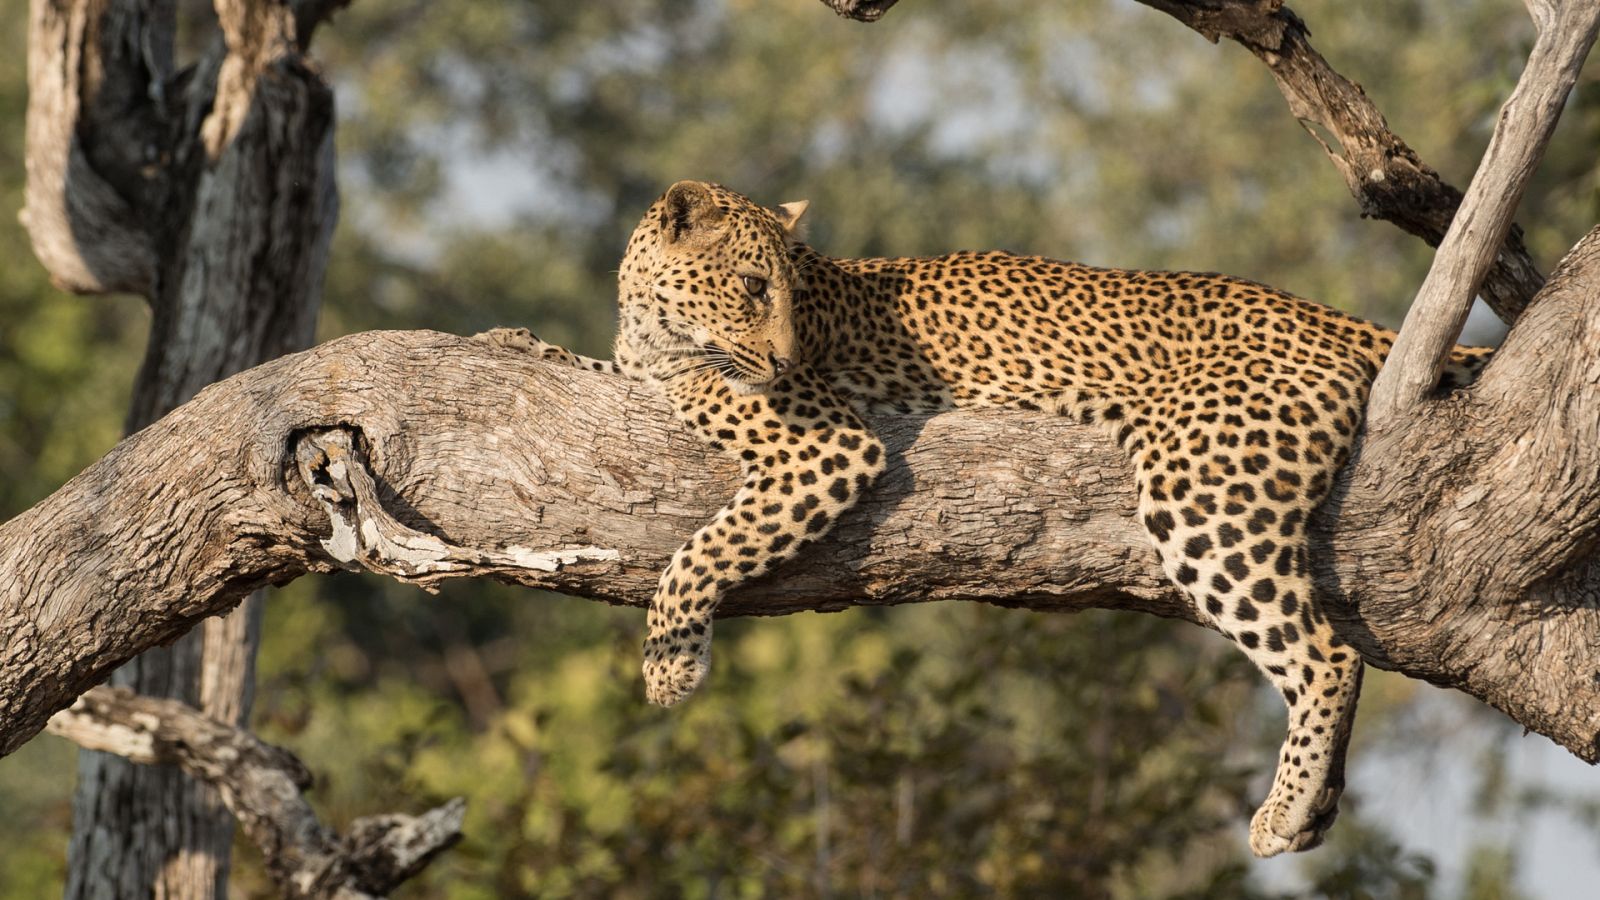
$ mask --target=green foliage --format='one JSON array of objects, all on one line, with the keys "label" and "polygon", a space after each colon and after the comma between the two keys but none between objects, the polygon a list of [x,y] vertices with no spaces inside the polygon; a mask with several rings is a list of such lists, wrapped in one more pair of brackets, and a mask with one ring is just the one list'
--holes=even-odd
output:
[{"label": "green foliage", "polygon": [[1467,873],[1463,900],[1523,900],[1527,896],[1513,887],[1516,870],[1515,855],[1504,847],[1480,847],[1474,847],[1469,856],[1470,861]]},{"label": "green foliage", "polygon": [[[1269,881],[1243,857],[1243,827],[1281,736],[1282,708],[1218,637],[1134,615],[1044,616],[959,604],[720,624],[713,681],[681,710],[647,708],[638,683],[642,614],[487,584],[450,585],[439,600],[376,578],[297,581],[270,601],[257,718],[263,736],[295,749],[320,776],[313,800],[331,824],[466,794],[468,838],[402,896],[876,896],[1271,897],[1296,864],[1283,861]],[[1394,323],[1425,270],[1429,250],[1388,225],[1361,221],[1340,179],[1288,113],[1261,63],[1234,46],[1212,46],[1154,11],[1129,4],[922,0],[870,28],[839,21],[813,0],[361,1],[327,27],[316,50],[338,86],[344,217],[334,243],[322,335],[386,326],[467,332],[513,323],[586,353],[604,355],[612,328],[613,269],[636,216],[671,181],[715,179],[768,202],[810,198],[811,241],[833,254],[911,254],[996,246],[1103,264],[1227,270]],[[143,337],[143,311],[126,298],[66,298],[50,288],[12,215],[0,217],[0,513],[11,515],[48,493],[116,440]],[[1464,185],[1531,39],[1516,3],[1418,0],[1366,5],[1356,17],[1331,0],[1295,3],[1333,64],[1363,83],[1424,158]],[[72,754],[44,738],[0,764],[0,897],[40,897],[61,881]],[[1600,81],[1582,83],[1525,207],[1530,243],[1545,265],[1600,215]],[[1432,864],[1350,803],[1327,848],[1294,880],[1297,897],[1427,897],[1440,889]],[[24,34],[14,27],[0,42],[0,199],[20,207]],[[1487,845],[1465,874],[1470,897],[1512,896],[1516,857]],[[1402,718],[1409,699],[1373,677],[1357,740],[1374,721]],[[241,897],[270,895],[251,849],[241,847],[234,885]],[[0,0],[4,21],[23,22],[22,0]]]},{"label": "green foliage", "polygon": [[1397,841],[1366,823],[1342,821],[1330,834],[1330,841],[1337,852],[1312,856],[1307,864],[1316,896],[1354,900],[1377,900],[1384,897],[1399,900],[1423,900],[1432,895],[1429,889],[1435,879],[1435,869],[1431,860],[1405,850]]},{"label": "green foliage", "polygon": [[[515,649],[444,648],[437,656],[473,652],[496,677],[481,729],[427,690],[430,679],[459,677],[416,664],[435,653],[373,659],[360,636],[338,636],[325,606],[308,597],[284,597],[273,605],[262,667],[278,672],[272,693],[289,712],[264,728],[324,766],[340,759],[340,748],[365,748],[360,768],[331,778],[319,801],[337,816],[375,808],[396,792],[419,799],[472,795],[468,842],[426,878],[427,889],[490,896],[788,895],[829,892],[882,896],[1102,895],[1118,884],[1189,884],[1177,865],[1200,844],[1225,859],[1231,856],[1256,757],[1232,749],[1241,741],[1233,711],[1250,697],[1247,664],[1215,639],[1158,621],[1104,614],[1059,618],[973,607],[897,609],[726,624],[719,635],[719,663],[709,690],[681,711],[648,708],[638,698],[636,614],[610,613],[598,627],[589,604],[524,597],[503,588],[496,602],[518,636]],[[309,670],[326,666],[366,674],[367,687],[343,692]],[[1231,896],[1245,875],[1231,869],[1210,895]]]}]

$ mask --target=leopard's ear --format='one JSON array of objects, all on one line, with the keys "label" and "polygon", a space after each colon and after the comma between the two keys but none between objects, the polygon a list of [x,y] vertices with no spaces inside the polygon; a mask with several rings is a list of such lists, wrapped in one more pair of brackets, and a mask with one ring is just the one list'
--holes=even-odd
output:
[{"label": "leopard's ear", "polygon": [[786,203],[779,203],[778,208],[773,211],[773,215],[778,217],[778,222],[789,235],[790,239],[798,239],[798,232],[794,230],[800,227],[800,216],[805,215],[806,208],[810,207],[812,200],[792,200]]},{"label": "leopard's ear", "polygon": [[674,242],[690,239],[705,239],[720,231],[726,217],[726,212],[716,204],[714,197],[706,184],[693,181],[681,181],[670,187],[663,199],[660,226],[669,239]]},{"label": "leopard's ear", "polygon": [[771,211],[784,230],[792,244],[803,240],[804,230],[799,222],[809,206],[809,201],[802,200],[783,203]]}]

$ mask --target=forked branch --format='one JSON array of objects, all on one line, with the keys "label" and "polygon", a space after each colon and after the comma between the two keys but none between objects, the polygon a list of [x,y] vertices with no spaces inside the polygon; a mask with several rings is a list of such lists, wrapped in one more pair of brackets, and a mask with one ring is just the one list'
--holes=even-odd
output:
[{"label": "forked branch", "polygon": [[[1138,0],[1177,19],[1214,42],[1226,37],[1246,48],[1267,66],[1292,113],[1321,148],[1345,181],[1365,217],[1385,219],[1436,247],[1442,242],[1462,199],[1462,192],[1447,182],[1390,128],[1380,109],[1359,85],[1342,75],[1311,45],[1307,24],[1280,0]],[[1482,286],[1485,300],[1506,324],[1514,322],[1544,282],[1524,244],[1520,229],[1514,226],[1504,235],[1500,253]]]},{"label": "forked branch", "polygon": [[[1212,42],[1227,38],[1246,48],[1267,66],[1293,114],[1322,149],[1343,178],[1365,217],[1385,219],[1436,247],[1443,241],[1463,194],[1447,182],[1389,127],[1384,115],[1360,86],[1337,72],[1311,44],[1306,23],[1280,0],[1137,0],[1180,21]],[[1545,281],[1524,245],[1520,229],[1512,224],[1480,288],[1487,303],[1507,324],[1514,322]],[[843,0],[823,0],[841,14],[863,21],[877,21],[891,4],[859,4]]]},{"label": "forked branch", "polygon": [[246,731],[218,722],[177,701],[137,696],[127,689],[99,687],[87,692],[71,706],[50,718],[49,730],[88,749],[114,753],[144,765],[170,764],[215,787],[228,810],[263,854],[267,870],[284,897],[326,900],[358,900],[387,895],[460,839],[465,803],[459,798],[420,816],[390,815],[355,820],[343,838],[322,825],[301,793],[313,783],[309,770],[290,752],[263,742]]}]

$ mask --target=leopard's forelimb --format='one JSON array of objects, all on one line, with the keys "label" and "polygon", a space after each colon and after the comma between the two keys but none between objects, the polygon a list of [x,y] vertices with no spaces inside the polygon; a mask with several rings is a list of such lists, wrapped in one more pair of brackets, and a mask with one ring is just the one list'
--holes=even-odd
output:
[{"label": "leopard's forelimb", "polygon": [[801,368],[757,395],[736,396],[715,372],[703,372],[664,385],[677,414],[712,446],[738,456],[745,469],[745,480],[732,500],[678,550],[662,575],[650,607],[643,669],[649,702],[670,707],[693,692],[709,673],[713,614],[726,591],[766,573],[832,531],[840,515],[854,506],[884,470],[884,447],[840,396],[808,370]]}]

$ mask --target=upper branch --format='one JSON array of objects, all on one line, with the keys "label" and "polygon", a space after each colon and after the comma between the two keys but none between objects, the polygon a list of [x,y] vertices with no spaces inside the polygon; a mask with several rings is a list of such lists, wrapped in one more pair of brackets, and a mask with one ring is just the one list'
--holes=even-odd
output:
[{"label": "upper branch", "polygon": [[1487,149],[1453,223],[1411,307],[1387,363],[1374,386],[1367,410],[1370,427],[1382,428],[1429,395],[1467,317],[1480,284],[1501,253],[1502,243],[1512,227],[1512,217],[1551,137],[1567,97],[1600,30],[1600,2],[1573,0],[1556,8],[1549,4],[1531,6],[1540,21],[1538,37],[1518,84],[1503,107]]},{"label": "upper branch", "polygon": [[[1280,0],[1137,0],[1172,17],[1214,42],[1226,37],[1247,48],[1267,65],[1294,115],[1321,146],[1359,204],[1363,216],[1385,219],[1436,247],[1443,241],[1464,195],[1430,167],[1392,130],[1376,105],[1357,84],[1341,75],[1310,45],[1307,25]],[[1498,243],[1500,250],[1482,283],[1483,298],[1502,320],[1512,324],[1545,282],[1524,244],[1521,230],[1513,224]],[[842,16],[869,22],[879,20],[895,0],[822,0]],[[1529,8],[1537,11],[1555,0],[1542,0]],[[1330,144],[1312,125],[1318,126],[1333,139]]]},{"label": "upper branch", "polygon": [[126,292],[150,294],[157,266],[155,240],[142,213],[149,183],[142,171],[157,160],[165,142],[162,87],[171,68],[170,43],[157,37],[170,31],[171,3],[63,3],[33,0],[29,17],[28,102],[25,136],[27,171],[24,208],[20,216],[36,253],[58,287],[83,293]]},{"label": "upper branch", "polygon": [[[1390,129],[1380,110],[1359,85],[1340,74],[1312,47],[1305,23],[1280,0],[1138,0],[1175,18],[1213,41],[1226,37],[1244,46],[1267,65],[1292,112],[1323,149],[1360,205],[1362,215],[1387,220],[1436,247],[1443,241],[1463,197]],[[1544,282],[1524,244],[1520,229],[1513,225],[1495,244],[1501,249],[1481,288],[1486,301],[1505,322],[1513,322]],[[1331,143],[1310,126],[1314,123],[1332,137]]]},{"label": "upper branch", "polygon": [[[8,753],[121,660],[173,637],[262,585],[357,565],[426,585],[447,577],[481,575],[643,607],[672,551],[730,496],[740,475],[733,461],[710,455],[644,387],[614,377],[549,366],[511,348],[429,332],[383,332],[348,337],[225,380],[125,442],[45,501],[0,528],[0,749]],[[1600,391],[1578,389],[1600,382],[1600,229],[1575,249],[1476,387],[1432,406],[1412,428],[1371,438],[1316,529],[1320,587],[1345,613],[1341,628],[1370,662],[1473,693],[1589,760],[1600,756],[1600,684],[1590,677],[1600,633],[1600,565],[1593,557],[1600,520]],[[968,599],[1047,610],[1119,607],[1197,621],[1196,613],[1166,580],[1138,522],[1131,472],[1116,445],[1097,430],[1034,414],[995,411],[876,419],[872,425],[890,449],[889,470],[873,493],[803,560],[728,596],[727,614],[763,614],[945,599]]]}]

